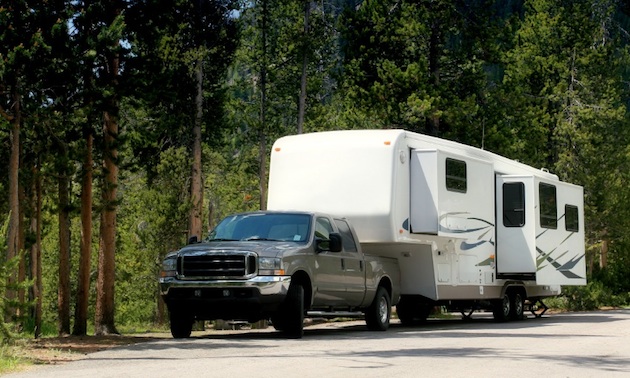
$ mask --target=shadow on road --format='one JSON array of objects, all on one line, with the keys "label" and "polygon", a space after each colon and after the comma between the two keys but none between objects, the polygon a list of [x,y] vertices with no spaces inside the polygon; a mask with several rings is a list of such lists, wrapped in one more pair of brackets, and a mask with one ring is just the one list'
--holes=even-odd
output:
[{"label": "shadow on road", "polygon": [[[566,313],[547,315],[541,318],[536,318],[530,315],[524,320],[499,323],[494,321],[491,314],[482,312],[473,314],[472,318],[465,320],[456,315],[446,319],[430,318],[426,322],[412,326],[404,326],[394,319],[387,332],[378,332],[368,331],[364,321],[332,322],[305,327],[304,338],[365,339],[371,339],[417,337],[429,338],[460,337],[514,337],[514,330],[531,329],[531,332],[519,333],[519,337],[543,338],[552,337],[564,337],[553,333],[552,335],[535,331],[543,327],[563,323],[579,323],[590,324],[626,320],[630,310],[612,310],[600,312]],[[276,331],[271,327],[261,330],[209,331],[195,335],[189,339],[179,340],[173,340],[180,347],[184,347],[187,342],[198,340],[271,340],[276,339],[283,340],[287,338],[280,332]],[[574,337],[579,335],[574,334],[563,336]]]}]

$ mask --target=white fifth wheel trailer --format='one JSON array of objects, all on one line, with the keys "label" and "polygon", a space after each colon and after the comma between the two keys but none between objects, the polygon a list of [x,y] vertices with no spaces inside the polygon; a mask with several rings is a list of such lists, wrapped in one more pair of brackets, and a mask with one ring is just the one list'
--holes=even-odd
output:
[{"label": "white fifth wheel trailer", "polygon": [[471,146],[401,130],[348,130],[296,135],[277,139],[272,149],[269,179],[268,210],[308,210],[337,214],[348,218],[353,224],[362,247],[368,254],[398,258],[401,271],[401,297],[397,309],[400,320],[407,324],[426,319],[434,305],[446,306],[469,317],[477,309],[491,309],[497,320],[519,319],[527,309],[539,317],[546,309],[541,298],[558,295],[562,285],[586,285],[582,187],[563,182],[555,175]]}]

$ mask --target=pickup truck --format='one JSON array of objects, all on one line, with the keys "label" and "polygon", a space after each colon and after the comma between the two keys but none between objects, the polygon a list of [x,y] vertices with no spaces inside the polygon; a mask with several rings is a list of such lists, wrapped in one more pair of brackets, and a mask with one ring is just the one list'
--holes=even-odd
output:
[{"label": "pickup truck", "polygon": [[364,316],[369,330],[386,330],[389,326],[392,305],[396,304],[400,295],[400,275],[397,259],[364,255],[354,230],[348,220],[320,213],[276,211],[260,211],[230,215],[222,220],[204,241],[198,243],[193,236],[189,244],[178,251],[170,253],[164,258],[159,279],[161,295],[169,310],[171,334],[175,338],[189,338],[195,320],[240,320],[254,322],[265,319],[271,320],[273,327],[290,338],[302,338],[304,316],[329,318],[343,316]]}]

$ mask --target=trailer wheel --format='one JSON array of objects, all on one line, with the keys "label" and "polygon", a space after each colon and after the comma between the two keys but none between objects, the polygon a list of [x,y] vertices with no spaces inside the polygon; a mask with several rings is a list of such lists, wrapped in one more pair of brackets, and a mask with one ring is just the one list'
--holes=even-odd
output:
[{"label": "trailer wheel", "polygon": [[410,305],[408,305],[402,298],[396,306],[396,311],[399,321],[400,319],[401,324],[405,326],[409,326],[414,324],[414,317],[413,310]]},{"label": "trailer wheel", "polygon": [[413,326],[425,322],[429,316],[433,308],[433,303],[428,303],[419,299],[414,297],[402,296],[396,307],[396,313],[402,325],[407,326]]},{"label": "trailer wheel", "polygon": [[506,291],[502,299],[493,302],[493,314],[495,321],[502,322],[509,320],[511,312],[511,302],[510,297]]},{"label": "trailer wheel", "polygon": [[511,300],[510,307],[510,318],[514,320],[522,320],[524,313],[524,301],[523,297],[520,292],[513,292],[511,296],[510,295]]},{"label": "trailer wheel", "polygon": [[169,315],[170,317],[170,328],[173,338],[178,339],[185,338],[189,338],[191,334],[194,321],[193,317],[187,314],[177,311],[170,311]]},{"label": "trailer wheel", "polygon": [[381,286],[379,286],[372,304],[368,308],[365,314],[365,318],[368,329],[374,331],[384,331],[388,329],[391,315],[391,301],[387,290]]},{"label": "trailer wheel", "polygon": [[304,310],[304,289],[302,285],[297,283],[291,285],[288,291],[284,308],[280,311],[284,311],[284,314],[281,316],[280,327],[287,337],[297,339],[302,338],[303,334]]}]

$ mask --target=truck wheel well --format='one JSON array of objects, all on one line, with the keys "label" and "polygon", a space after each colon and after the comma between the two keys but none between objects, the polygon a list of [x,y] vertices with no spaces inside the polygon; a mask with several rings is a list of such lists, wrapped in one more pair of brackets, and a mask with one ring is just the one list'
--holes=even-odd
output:
[{"label": "truck wheel well", "polygon": [[379,281],[378,287],[384,287],[388,293],[390,297],[393,301],[392,294],[392,285],[391,280],[387,277],[383,277],[380,282]]},{"label": "truck wheel well", "polygon": [[291,286],[295,283],[301,284],[304,289],[304,305],[305,309],[310,309],[312,302],[312,289],[311,280],[308,274],[304,271],[297,271],[292,275],[291,280]]}]

